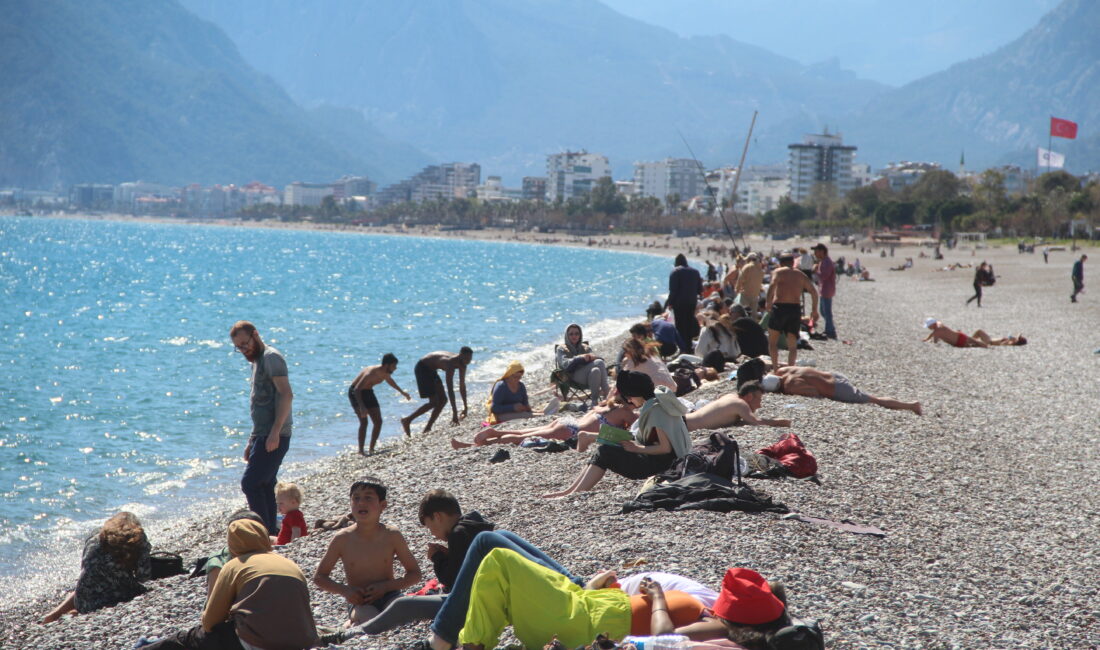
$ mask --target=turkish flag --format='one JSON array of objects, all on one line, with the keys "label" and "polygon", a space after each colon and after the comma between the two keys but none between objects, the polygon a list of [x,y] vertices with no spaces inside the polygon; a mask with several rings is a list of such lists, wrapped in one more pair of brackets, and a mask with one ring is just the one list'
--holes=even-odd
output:
[{"label": "turkish flag", "polygon": [[1050,130],[1050,135],[1054,137],[1058,137],[1070,139],[1076,139],[1077,133],[1078,123],[1063,119],[1051,117]]}]

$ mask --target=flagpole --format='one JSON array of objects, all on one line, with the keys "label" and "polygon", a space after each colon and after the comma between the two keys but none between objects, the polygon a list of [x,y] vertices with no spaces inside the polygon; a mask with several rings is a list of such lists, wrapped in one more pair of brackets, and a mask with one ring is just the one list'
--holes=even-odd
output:
[{"label": "flagpole", "polygon": [[[1053,129],[1048,124],[1048,147],[1046,156],[1047,164],[1047,173],[1050,173],[1051,165],[1051,157],[1050,153],[1052,150],[1052,133]],[[1053,115],[1051,115],[1051,126],[1053,123]]]}]

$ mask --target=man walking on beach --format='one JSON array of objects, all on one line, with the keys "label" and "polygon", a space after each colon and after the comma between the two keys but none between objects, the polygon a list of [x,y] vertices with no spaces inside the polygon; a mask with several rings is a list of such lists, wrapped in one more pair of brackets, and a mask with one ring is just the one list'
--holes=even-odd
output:
[{"label": "man walking on beach", "polygon": [[[465,382],[465,371],[472,358],[473,352],[471,348],[463,346],[458,354],[441,351],[432,352],[420,359],[414,368],[414,372],[420,397],[428,399],[428,402],[409,415],[400,420],[406,435],[411,435],[410,426],[412,422],[427,411],[433,411],[423,432],[429,432],[449,398],[453,416],[451,424],[457,424],[459,420],[454,393],[453,380],[456,369],[459,376],[459,389],[463,403],[462,418],[467,416],[467,396]],[[443,384],[437,372],[443,370],[446,374],[446,397]]]},{"label": "man walking on beach", "polygon": [[364,447],[368,417],[372,424],[372,429],[369,453],[373,455],[382,424],[382,418],[379,404],[373,389],[376,385],[384,381],[405,397],[406,400],[411,400],[411,396],[397,385],[392,376],[398,366],[398,359],[393,353],[387,353],[382,357],[380,365],[369,366],[363,369],[352,382],[348,390],[348,398],[358,418],[358,453],[365,456]]},{"label": "man walking on beach", "polygon": [[819,298],[821,313],[825,321],[825,336],[829,339],[837,339],[832,310],[832,304],[836,291],[836,268],[834,263],[829,257],[826,245],[819,243],[812,248],[816,261],[814,272],[817,277],[820,289]]},{"label": "man walking on beach", "polygon": [[669,295],[665,306],[672,309],[676,328],[683,339],[689,353],[693,350],[693,341],[700,332],[700,327],[695,315],[698,299],[702,292],[703,286],[702,277],[697,270],[689,266],[685,255],[681,254],[677,255],[674,262],[675,266],[669,277]]},{"label": "man walking on beach", "polygon": [[1083,275],[1083,263],[1088,260],[1087,255],[1083,254],[1074,264],[1072,268],[1071,277],[1073,284],[1073,292],[1071,295],[1071,302],[1076,303],[1078,294],[1082,291],[1084,286]]},{"label": "man walking on beach", "polygon": [[277,514],[274,490],[280,465],[289,447],[292,425],[291,415],[293,395],[284,358],[275,348],[265,345],[254,325],[247,321],[239,321],[231,327],[230,335],[233,345],[252,365],[250,408],[253,425],[252,432],[244,451],[244,458],[247,464],[241,483],[249,508],[260,516],[271,535],[278,535]]},{"label": "man walking on beach", "polygon": [[801,296],[804,291],[810,293],[812,299],[811,320],[816,321],[818,317],[818,293],[808,276],[794,268],[794,254],[785,252],[779,257],[780,265],[773,273],[766,300],[766,309],[769,313],[769,353],[774,367],[780,367],[778,356],[778,338],[782,332],[786,337],[788,348],[788,365],[795,365],[797,357],[797,346],[801,323]]}]

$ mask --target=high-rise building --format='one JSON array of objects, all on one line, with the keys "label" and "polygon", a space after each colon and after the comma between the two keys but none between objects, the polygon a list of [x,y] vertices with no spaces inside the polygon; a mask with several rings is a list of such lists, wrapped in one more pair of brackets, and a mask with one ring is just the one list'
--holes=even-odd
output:
[{"label": "high-rise building", "polygon": [[635,193],[639,196],[654,197],[664,202],[671,195],[675,194],[684,202],[707,192],[702,170],[694,159],[669,158],[662,161],[652,162],[634,162],[634,175]]},{"label": "high-rise building", "polygon": [[426,166],[422,171],[410,178],[382,189],[376,197],[376,205],[381,206],[404,202],[420,202],[430,200],[447,200],[457,198],[466,198],[474,196],[480,181],[481,166],[476,163],[455,163]]},{"label": "high-rise building", "polygon": [[527,176],[522,178],[522,196],[523,200],[545,200],[547,192],[547,177]]},{"label": "high-rise building", "polygon": [[844,144],[841,134],[806,134],[802,144],[789,144],[789,170],[791,201],[803,202],[810,197],[813,187],[819,184],[830,184],[835,190],[836,196],[842,197],[855,187],[853,169],[856,147]]},{"label": "high-rise building", "polygon": [[334,186],[330,183],[315,183],[293,182],[284,188],[284,204],[290,206],[297,206],[316,207],[322,204],[324,197],[334,195]]},{"label": "high-rise building", "polygon": [[571,198],[588,194],[599,178],[611,176],[611,170],[606,156],[588,153],[583,150],[579,152],[567,152],[548,155],[547,160],[547,174],[546,197],[548,201],[560,200],[565,201]]}]

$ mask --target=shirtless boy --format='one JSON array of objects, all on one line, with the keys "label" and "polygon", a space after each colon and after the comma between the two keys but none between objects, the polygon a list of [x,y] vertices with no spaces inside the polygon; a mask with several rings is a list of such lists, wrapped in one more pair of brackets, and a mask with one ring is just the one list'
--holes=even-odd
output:
[{"label": "shirtless boy", "polygon": [[797,358],[797,341],[801,324],[801,297],[803,292],[810,293],[812,300],[811,321],[818,321],[818,293],[812,281],[804,274],[793,268],[795,258],[792,254],[786,253],[779,257],[780,267],[774,271],[767,295],[766,309],[770,314],[768,327],[769,345],[769,352],[774,364],[778,365],[778,341],[781,333],[785,335],[788,348],[788,365],[795,365]]},{"label": "shirtless boy", "polygon": [[[404,591],[420,582],[422,577],[418,564],[401,533],[394,528],[381,524],[379,519],[386,506],[386,487],[377,479],[369,478],[353,483],[350,489],[351,513],[355,521],[354,527],[347,528],[335,534],[313,577],[314,584],[321,589],[344,597],[348,602],[349,620],[344,627],[358,624],[373,618]],[[329,575],[338,561],[343,563],[346,584],[334,581]],[[393,564],[395,559],[404,567],[404,577],[394,578]]]},{"label": "shirtless boy", "polygon": [[[453,386],[454,374],[457,369],[459,377],[459,389],[463,403],[462,418],[467,416],[467,397],[465,381],[466,368],[472,360],[473,352],[471,348],[463,346],[458,354],[438,351],[427,354],[419,360],[414,368],[414,372],[420,397],[429,400],[412,414],[401,419],[401,423],[406,435],[411,435],[410,426],[413,421],[431,409],[431,414],[423,432],[428,433],[449,399],[453,415],[451,424],[458,424],[459,420]],[[444,385],[437,372],[444,371],[446,375],[446,394],[444,394]]]},{"label": "shirtless boy", "polygon": [[392,377],[398,365],[398,359],[393,353],[386,353],[381,360],[381,364],[366,367],[355,377],[348,390],[348,398],[359,420],[358,435],[358,453],[365,455],[364,448],[366,429],[368,418],[373,424],[369,449],[369,453],[373,454],[380,433],[382,422],[380,407],[373,388],[384,380],[407,400],[411,399],[410,395],[399,387]]},{"label": "shirtless boy", "polygon": [[922,414],[920,402],[905,402],[893,399],[873,396],[853,386],[844,375],[834,372],[828,372],[809,367],[788,366],[775,370],[773,374],[766,375],[760,383],[765,391],[816,398],[823,398],[845,403],[872,403],[891,410],[908,410],[918,415]]},{"label": "shirtless boy", "polygon": [[778,427],[790,427],[790,420],[757,418],[754,413],[761,406],[763,391],[758,381],[747,381],[739,388],[737,394],[725,394],[695,411],[687,414],[684,418],[689,431],[704,429],[712,430],[741,424],[750,425],[762,425]]}]

